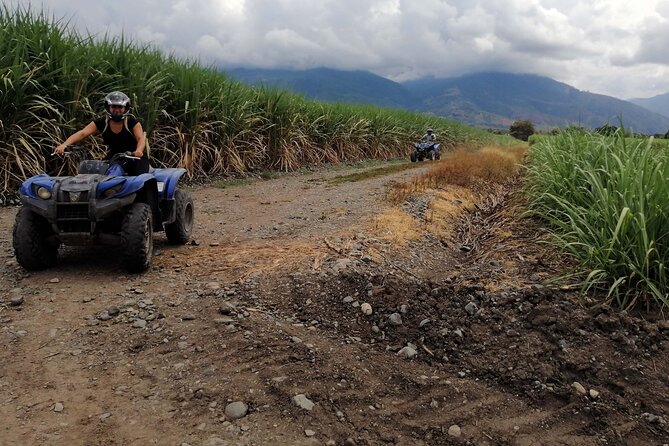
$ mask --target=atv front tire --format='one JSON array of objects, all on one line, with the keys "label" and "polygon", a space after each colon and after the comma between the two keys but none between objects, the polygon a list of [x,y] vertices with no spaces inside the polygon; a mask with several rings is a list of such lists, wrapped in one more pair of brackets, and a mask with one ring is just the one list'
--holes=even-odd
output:
[{"label": "atv front tire", "polygon": [[150,206],[144,203],[134,203],[129,209],[122,222],[121,235],[121,259],[123,268],[132,273],[136,273],[144,271],[149,267],[153,249],[153,235],[152,212]]},{"label": "atv front tire", "polygon": [[60,244],[56,238],[54,233],[46,219],[23,206],[17,213],[15,223],[13,230],[13,245],[16,257],[19,264],[28,270],[42,270],[55,265],[57,260],[57,251]]},{"label": "atv front tire", "polygon": [[417,161],[417,157],[415,153],[413,153],[410,155],[410,159],[412,163]]},{"label": "atv front tire", "polygon": [[193,200],[190,193],[179,189],[175,190],[175,198],[176,218],[174,222],[165,225],[165,232],[169,243],[174,244],[186,244],[190,239],[193,226],[194,213],[193,206]]}]

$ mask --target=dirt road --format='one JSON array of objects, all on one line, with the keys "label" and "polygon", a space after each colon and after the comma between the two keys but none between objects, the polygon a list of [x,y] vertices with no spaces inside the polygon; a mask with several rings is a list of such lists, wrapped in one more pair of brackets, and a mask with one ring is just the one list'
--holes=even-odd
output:
[{"label": "dirt road", "polygon": [[29,275],[14,262],[11,246],[11,229],[16,208],[0,208],[0,341],[0,445],[506,445],[663,445],[669,443],[669,323],[603,308],[589,310],[577,293],[542,284],[559,272],[559,260],[538,243],[544,231],[533,221],[520,218],[518,195],[499,192],[482,201],[465,189],[431,191],[395,206],[385,199],[392,185],[408,180],[427,167],[353,181],[360,167],[287,176],[229,188],[195,187],[197,224],[191,245],[171,247],[159,235],[152,270],[131,277],[120,270],[113,251],[97,248],[68,248],[61,253],[58,267]]}]

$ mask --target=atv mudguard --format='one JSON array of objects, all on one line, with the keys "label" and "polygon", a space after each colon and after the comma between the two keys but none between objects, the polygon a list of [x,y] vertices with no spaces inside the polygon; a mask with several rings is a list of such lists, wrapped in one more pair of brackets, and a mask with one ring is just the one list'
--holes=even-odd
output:
[{"label": "atv mudguard", "polygon": [[184,168],[158,168],[153,170],[152,174],[154,175],[158,183],[158,188],[160,200],[173,200],[179,179],[187,172]]},{"label": "atv mudguard", "polygon": [[121,197],[137,192],[144,188],[149,183],[157,181],[151,173],[146,173],[135,176],[119,176],[113,177],[101,183],[107,189],[116,185],[123,183],[122,187],[119,191],[116,196]]},{"label": "atv mudguard", "polygon": [[21,185],[19,191],[20,195],[26,196],[30,198],[37,199],[36,190],[40,187],[45,187],[51,192],[53,188],[53,184],[58,177],[51,177],[46,174],[39,174],[25,180]]}]

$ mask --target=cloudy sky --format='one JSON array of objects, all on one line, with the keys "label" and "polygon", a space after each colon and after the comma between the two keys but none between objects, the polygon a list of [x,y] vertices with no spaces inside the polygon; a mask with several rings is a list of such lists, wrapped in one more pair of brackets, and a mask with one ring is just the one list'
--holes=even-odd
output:
[{"label": "cloudy sky", "polygon": [[66,18],[80,33],[124,35],[137,42],[148,43],[179,56],[197,58],[204,64],[215,64],[224,68],[246,67],[303,69],[323,66],[346,70],[367,70],[398,81],[424,76],[449,77],[480,71],[502,71],[545,75],[583,90],[623,98],[648,97],[669,92],[669,0],[287,0],[31,0],[2,0],[11,7],[32,5],[33,9],[44,9],[57,18]]}]

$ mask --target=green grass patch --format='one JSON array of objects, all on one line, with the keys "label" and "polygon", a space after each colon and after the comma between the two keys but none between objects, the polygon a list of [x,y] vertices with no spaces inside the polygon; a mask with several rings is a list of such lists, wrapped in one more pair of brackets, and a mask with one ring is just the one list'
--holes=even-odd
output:
[{"label": "green grass patch", "polygon": [[336,185],[344,183],[362,181],[402,171],[422,166],[421,164],[405,162],[401,164],[394,164],[370,169],[345,175],[336,176],[326,181],[331,185]]},{"label": "green grass patch", "polygon": [[367,169],[382,166],[394,165],[399,164],[405,164],[407,161],[407,157],[401,157],[388,160],[375,160],[373,159],[360,161],[356,162],[342,163],[330,166],[330,170],[334,171],[354,169]]},{"label": "green grass patch", "polygon": [[585,290],[600,290],[605,292],[605,301],[622,309],[628,309],[640,304],[663,308],[669,305],[669,276],[665,267],[669,264],[669,152],[665,144],[656,144],[653,139],[626,138],[621,130],[613,136],[564,132],[558,135],[540,139],[531,146],[528,169],[528,193],[533,211],[553,227],[556,244],[580,265],[571,277],[581,282]]}]

